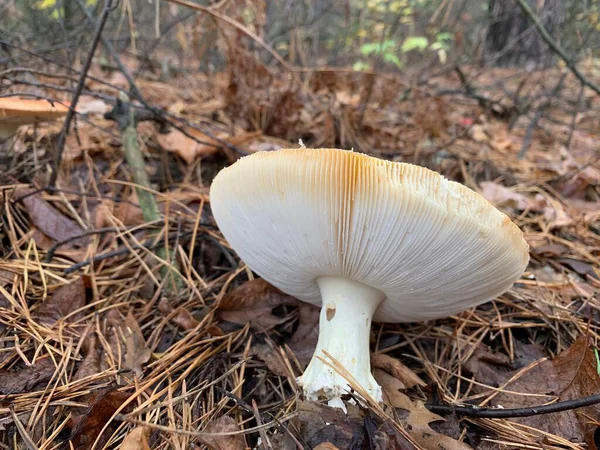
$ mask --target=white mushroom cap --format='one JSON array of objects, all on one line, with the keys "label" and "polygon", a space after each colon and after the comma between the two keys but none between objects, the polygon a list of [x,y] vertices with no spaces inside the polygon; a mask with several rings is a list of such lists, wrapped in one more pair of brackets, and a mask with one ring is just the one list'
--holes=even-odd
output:
[{"label": "white mushroom cap", "polygon": [[390,162],[349,151],[330,149],[292,149],[258,153],[242,158],[218,174],[212,183],[210,196],[214,216],[224,236],[246,264],[259,275],[281,290],[301,300],[320,306],[322,297],[316,280],[323,276],[347,278],[379,290],[384,296],[372,319],[382,322],[407,322],[446,317],[492,299],[509,289],[523,272],[529,261],[528,246],[520,230],[508,217],[477,193],[428,169],[410,164]]}]

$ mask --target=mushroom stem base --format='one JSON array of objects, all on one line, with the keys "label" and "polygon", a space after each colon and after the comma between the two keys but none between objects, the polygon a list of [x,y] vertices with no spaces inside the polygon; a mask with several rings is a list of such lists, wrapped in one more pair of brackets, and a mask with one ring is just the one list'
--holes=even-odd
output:
[{"label": "mushroom stem base", "polygon": [[348,392],[351,385],[344,376],[322,361],[319,357],[331,364],[336,365],[323,351],[324,350],[344,368],[365,391],[378,402],[382,401],[381,389],[371,374],[369,341],[372,317],[375,311],[385,296],[381,291],[348,279],[335,277],[320,277],[317,281],[322,297],[319,336],[315,352],[303,375],[297,380],[303,389],[305,397],[309,400],[328,399],[331,406],[343,406],[340,396]]}]

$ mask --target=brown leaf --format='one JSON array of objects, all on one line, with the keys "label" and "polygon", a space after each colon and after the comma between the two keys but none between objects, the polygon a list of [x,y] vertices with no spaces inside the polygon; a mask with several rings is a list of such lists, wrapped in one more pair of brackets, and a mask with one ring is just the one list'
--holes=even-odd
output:
[{"label": "brown leaf", "polygon": [[85,316],[82,311],[74,312],[84,307],[86,303],[85,281],[83,277],[61,287],[35,311],[34,317],[41,323],[48,326],[51,326],[60,320],[64,319],[69,322],[77,322]]},{"label": "brown leaf", "polygon": [[[212,450],[245,450],[246,446],[244,437],[242,434],[215,436],[199,436],[198,440],[203,444],[208,446]],[[203,431],[207,433],[228,433],[240,431],[240,428],[235,421],[235,420],[228,416],[221,416],[220,418],[210,421]]]},{"label": "brown leaf", "polygon": [[[189,164],[192,164],[196,159],[212,155],[218,152],[222,144],[218,141],[195,129],[189,127],[184,130],[190,135],[202,142],[198,142],[177,129],[171,129],[168,133],[164,134],[157,133],[156,138],[158,142],[165,150],[176,153],[178,155]],[[260,132],[241,133],[235,136],[230,136],[229,134],[221,132],[214,132],[213,135],[220,139],[228,142],[233,145],[239,145],[250,139],[260,136]]]},{"label": "brown leaf", "polygon": [[301,303],[293,297],[285,294],[262,279],[256,279],[247,282],[226,295],[218,305],[218,310],[216,314],[220,319],[242,325],[250,323],[252,328],[259,330],[268,330],[286,321],[287,317],[279,317],[273,314],[273,309],[281,305],[288,305],[299,306]]},{"label": "brown leaf", "polygon": [[143,372],[143,365],[150,360],[152,352],[147,346],[144,338],[137,322],[130,311],[125,320],[124,332],[126,337],[125,367],[131,369],[140,377]]},{"label": "brown leaf", "polygon": [[374,369],[373,374],[374,378],[381,387],[384,395],[384,402],[387,404],[396,408],[411,409],[412,403],[407,395],[399,391],[405,389],[405,385],[398,379],[380,369]]},{"label": "brown leaf", "polygon": [[397,427],[388,420],[381,425],[374,434],[373,441],[374,445],[373,447],[379,450],[414,450],[417,448],[413,443],[409,442],[407,438],[397,431]]},{"label": "brown leaf", "polygon": [[539,212],[543,211],[547,204],[546,200],[540,195],[538,195],[534,198],[530,198],[509,188],[493,182],[482,182],[481,185],[482,190],[481,195],[498,207],[506,207],[518,210],[528,210]]},{"label": "brown leaf", "polygon": [[137,427],[127,434],[119,448],[121,450],[151,450],[149,445],[147,439],[151,431],[149,427]]},{"label": "brown leaf", "polygon": [[444,419],[428,410],[421,401],[413,401],[411,409],[400,419],[403,426],[417,443],[425,449],[430,450],[465,450],[472,448],[464,443],[442,434],[435,431],[429,426],[430,423],[442,420]]},{"label": "brown leaf", "polygon": [[84,359],[79,366],[74,376],[74,380],[82,379],[100,372],[100,357],[98,349],[98,340],[94,332],[93,334],[88,335],[83,347],[84,349],[85,355]]},{"label": "brown leaf", "polygon": [[[63,241],[82,234],[84,230],[74,221],[68,218],[55,208],[39,196],[39,194],[29,195],[36,191],[32,189],[19,189],[16,193],[17,197],[25,196],[22,200],[34,225],[43,233],[56,241]],[[90,242],[90,237],[81,237],[70,241],[67,245],[76,248],[85,248]]]},{"label": "brown leaf", "polygon": [[[503,361],[499,359],[496,364],[482,352],[476,354],[463,366],[474,374],[477,381],[496,386],[502,386],[507,390],[529,394],[543,394],[549,397],[544,397],[525,395],[519,395],[501,392],[497,394],[489,405],[500,405],[504,408],[518,408],[535,406],[545,403],[558,396],[560,401],[575,399],[595,394],[600,391],[600,376],[596,369],[596,360],[593,347],[585,337],[581,337],[552,360],[537,360],[522,374],[509,384],[505,383],[523,369],[510,367],[507,358]],[[553,414],[511,419],[550,433],[561,429],[561,436],[573,442],[585,442],[593,448],[593,435],[595,428],[586,417],[600,417],[600,406],[594,405],[573,411],[564,411]]]},{"label": "brown leaf", "polygon": [[372,368],[379,368],[401,381],[407,388],[412,388],[416,386],[426,386],[426,383],[410,369],[403,364],[398,360],[386,354],[379,353],[381,354],[375,354],[371,356],[371,364]]},{"label": "brown leaf", "polygon": [[348,414],[344,413],[342,409],[338,408],[333,408],[323,405],[311,402],[302,401],[298,403],[298,411],[300,423],[300,429],[301,435],[308,448],[312,448],[322,443],[329,443],[343,449],[354,448],[362,448],[363,443],[367,443],[363,423],[363,419],[358,409],[352,405],[348,405]]},{"label": "brown leaf", "polygon": [[193,329],[197,327],[200,322],[192,316],[192,314],[185,308],[181,307],[176,310],[171,306],[168,301],[166,297],[162,297],[159,303],[158,308],[161,313],[166,316],[170,316],[176,311],[176,314],[169,319],[174,323],[180,328],[185,331]]},{"label": "brown leaf", "polygon": [[320,444],[315,447],[314,446],[314,450],[341,450],[336,446],[334,445],[329,442],[325,442]]},{"label": "brown leaf", "polygon": [[19,370],[11,371],[0,369],[0,394],[4,395],[17,394],[25,392],[30,392],[41,386],[52,378],[56,368],[53,362],[49,357],[38,361],[34,366],[30,366]]},{"label": "brown leaf", "polygon": [[282,355],[270,345],[266,344],[257,344],[252,347],[252,353],[260,359],[265,362],[270,371],[279,376],[287,377],[292,375],[284,361]]},{"label": "brown leaf", "polygon": [[[128,399],[130,395],[126,393],[108,389],[93,394],[88,401],[88,406],[84,413],[80,415],[72,416],[70,423],[71,425],[71,433],[70,440],[76,450],[87,450],[92,448],[92,446],[102,430],[114,414],[123,404]],[[116,424],[111,424],[103,434],[98,445],[94,448],[103,448],[106,442],[116,427]]]},{"label": "brown leaf", "polygon": [[298,314],[299,318],[296,330],[290,339],[288,344],[294,355],[302,367],[306,367],[309,363],[314,353],[318,339],[319,329],[320,308],[314,305],[306,303],[300,303],[298,307]]}]

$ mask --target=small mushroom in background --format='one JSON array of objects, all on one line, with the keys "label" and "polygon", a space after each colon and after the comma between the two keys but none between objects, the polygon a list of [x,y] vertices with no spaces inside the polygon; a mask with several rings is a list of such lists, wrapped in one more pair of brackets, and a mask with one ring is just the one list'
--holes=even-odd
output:
[{"label": "small mushroom in background", "polygon": [[47,100],[43,100],[25,99],[13,97],[0,98],[0,139],[5,139],[15,134],[17,130],[20,126],[50,121],[66,115],[69,109],[68,107],[57,102],[51,102]]},{"label": "small mushroom in background", "polygon": [[375,401],[382,402],[381,389],[371,374],[369,343],[371,321],[399,323],[443,318],[488,301],[507,291],[522,274],[529,262],[528,246],[520,230],[508,217],[477,193],[428,169],[410,164],[390,162],[350,151],[331,149],[284,149],[270,152],[260,152],[242,158],[216,175],[210,190],[211,207],[218,226],[232,247],[250,268],[277,288],[303,301],[322,306],[318,343],[312,359],[299,381],[308,400],[327,399],[330,405],[344,407],[340,396],[350,390],[346,379],[322,360],[327,360],[324,350],[340,363]]}]

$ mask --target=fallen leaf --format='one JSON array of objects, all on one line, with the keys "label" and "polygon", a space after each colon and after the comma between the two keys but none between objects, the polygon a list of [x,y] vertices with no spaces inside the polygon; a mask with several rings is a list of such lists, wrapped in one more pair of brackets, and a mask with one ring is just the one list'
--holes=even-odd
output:
[{"label": "fallen leaf", "polygon": [[[206,445],[212,450],[246,450],[246,445],[244,435],[240,434],[234,435],[228,434],[230,435],[214,436],[199,435],[198,439],[202,444]],[[228,416],[221,416],[220,418],[210,421],[203,431],[207,433],[228,433],[241,431],[235,420]]]},{"label": "fallen leaf", "polygon": [[148,362],[152,354],[152,352],[147,346],[144,338],[137,322],[131,313],[129,312],[124,322],[125,328],[124,332],[126,337],[125,367],[134,371],[138,377],[142,375],[143,371],[143,365]]},{"label": "fallen leaf", "polygon": [[412,402],[412,406],[410,410],[406,410],[406,414],[400,414],[400,421],[404,428],[417,443],[425,449],[430,450],[464,450],[473,449],[469,445],[437,432],[430,427],[430,423],[438,421],[445,421],[442,417],[431,412],[425,407],[423,402],[417,400]]},{"label": "fallen leaf", "polygon": [[269,344],[257,344],[252,346],[251,352],[265,363],[271,372],[279,376],[287,377],[292,375],[290,371],[285,363],[281,354]]},{"label": "fallen leaf", "polygon": [[289,340],[288,345],[293,352],[295,357],[303,368],[307,366],[312,358],[318,340],[319,330],[319,321],[321,308],[308,303],[300,302],[298,305],[298,325],[295,331]]},{"label": "fallen leaf", "polygon": [[410,369],[403,364],[398,360],[386,354],[381,353],[379,354],[375,354],[371,356],[371,364],[372,368],[379,368],[398,379],[408,388],[412,388],[416,386],[426,386],[426,383]]},{"label": "fallen leaf", "polygon": [[498,207],[507,207],[519,210],[528,210],[539,212],[543,211],[547,204],[546,200],[540,195],[538,195],[534,198],[530,198],[509,188],[493,182],[482,182],[481,185],[482,190],[481,195]]},{"label": "fallen leaf", "polygon": [[340,450],[338,447],[328,442],[327,442],[319,444],[315,448],[314,446],[314,450]]},{"label": "fallen leaf", "polygon": [[[552,360],[540,359],[524,358],[515,366],[504,356],[487,357],[483,349],[476,353],[463,367],[475,376],[476,381],[495,386],[502,386],[507,390],[529,394],[543,394],[549,397],[521,395],[498,392],[488,406],[496,406],[500,405],[504,408],[519,408],[536,406],[549,401],[558,396],[560,401],[575,399],[595,394],[600,391],[600,376],[597,371],[596,359],[593,347],[586,337],[581,337]],[[573,442],[585,442],[593,449],[593,437],[596,427],[586,418],[591,417],[600,417],[600,406],[594,405],[575,410],[565,411],[552,414],[510,419],[550,433],[561,429],[561,436]],[[526,363],[531,364],[530,368],[507,385],[508,380],[516,376]]]},{"label": "fallen leaf", "polygon": [[366,441],[366,433],[363,426],[363,419],[358,409],[352,405],[348,405],[348,414],[344,413],[342,409],[330,407],[312,402],[300,401],[297,408],[300,424],[300,432],[304,442],[309,448],[313,448],[320,444],[325,443],[333,444],[342,449],[355,448],[361,448]]},{"label": "fallen leaf", "polygon": [[300,306],[301,303],[297,299],[282,292],[262,279],[256,279],[247,282],[225,295],[219,304],[216,314],[220,319],[230,322],[242,325],[250,323],[252,328],[258,330],[268,330],[282,323],[289,319],[286,317],[280,317],[273,314],[273,309],[281,305]]},{"label": "fallen leaf", "polygon": [[34,317],[41,323],[45,325],[50,326],[63,319],[69,322],[76,322],[82,319],[84,315],[83,311],[78,311],[86,305],[85,281],[83,276],[70,283],[59,288],[52,296],[39,306],[35,312]]},{"label": "fallen leaf", "polygon": [[[90,450],[104,427],[115,413],[131,395],[120,391],[108,389],[93,394],[88,400],[88,407],[82,414],[72,416],[70,420],[71,432],[70,440],[75,450]],[[107,440],[118,424],[111,424],[105,431],[100,439],[98,445],[94,448],[103,448]]]},{"label": "fallen leaf", "polygon": [[[156,138],[161,147],[170,152],[174,152],[189,164],[192,164],[196,159],[213,155],[219,151],[222,146],[220,142],[193,128],[189,127],[185,129],[186,133],[198,140],[198,142],[177,129],[173,128],[166,134],[157,133]],[[233,145],[239,145],[250,139],[260,136],[260,132],[241,133],[234,136],[221,132],[214,132],[213,135],[217,138]]]},{"label": "fallen leaf", "polygon": [[470,137],[476,142],[486,142],[490,140],[490,138],[485,131],[484,126],[479,124],[474,124],[470,129]]},{"label": "fallen leaf", "polygon": [[127,434],[119,448],[121,450],[151,450],[147,440],[150,434],[151,429],[148,427],[137,427]]},{"label": "fallen leaf", "polygon": [[0,394],[5,395],[17,394],[25,392],[30,392],[39,387],[50,380],[55,372],[56,368],[53,362],[49,357],[38,361],[35,365],[23,368],[19,370],[11,371],[0,369]]},{"label": "fallen leaf", "polygon": [[95,332],[87,336],[87,337],[83,347],[85,356],[83,360],[80,364],[74,376],[74,380],[79,380],[96,374],[100,372],[100,355],[98,349],[98,341]]},{"label": "fallen leaf", "polygon": [[185,331],[193,329],[197,327],[201,323],[196,319],[195,319],[189,311],[185,308],[181,307],[176,310],[170,305],[167,298],[163,296],[159,303],[158,308],[161,313],[166,316],[171,316],[175,312],[177,313],[169,319],[174,323],[180,328]]},{"label": "fallen leaf", "polygon": [[33,224],[43,233],[58,242],[71,239],[67,245],[77,249],[85,248],[90,242],[90,237],[73,238],[81,234],[85,231],[74,221],[68,218],[58,210],[45,201],[39,194],[29,195],[36,191],[32,189],[20,189],[15,193],[19,197],[25,196],[21,200],[25,206]]},{"label": "fallen leaf", "polygon": [[409,409],[412,405],[409,397],[400,391],[406,388],[406,387],[400,380],[380,369],[373,369],[373,376],[382,389],[385,403],[396,408]]}]

